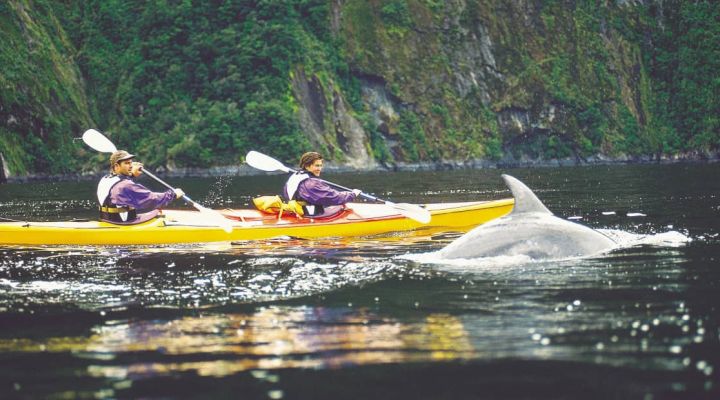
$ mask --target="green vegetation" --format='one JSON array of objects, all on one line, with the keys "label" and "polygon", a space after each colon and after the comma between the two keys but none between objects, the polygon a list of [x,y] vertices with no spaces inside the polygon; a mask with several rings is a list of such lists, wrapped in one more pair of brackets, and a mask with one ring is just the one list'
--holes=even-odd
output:
[{"label": "green vegetation", "polygon": [[77,67],[72,64],[71,57],[73,47],[57,19],[48,1],[34,1],[31,5],[21,1],[13,1],[0,5],[0,35],[2,39],[0,46],[0,151],[5,157],[10,169],[17,174],[40,171],[52,173],[65,172],[80,165],[74,158],[82,154],[73,143],[70,132],[76,132],[90,120],[82,85]]},{"label": "green vegetation", "polygon": [[[349,115],[361,123],[371,155],[381,163],[483,159],[500,160],[508,154],[546,159],[571,157],[582,160],[600,153],[609,156],[657,156],[696,152],[705,154],[720,151],[720,9],[714,1],[655,1],[621,4],[584,0],[573,2],[545,1],[522,8],[513,2],[471,1],[458,8],[435,0],[346,1],[339,3],[322,0],[166,0],[150,2],[135,0],[10,0],[0,3],[0,148],[14,176],[31,173],[65,173],[98,168],[98,156],[73,139],[92,126],[108,134],[117,145],[139,153],[148,164],[170,168],[235,164],[252,148],[293,162],[299,153],[314,148],[328,152],[329,158],[344,159],[334,126],[337,101],[343,101]],[[298,116],[307,106],[292,84],[299,70],[319,84],[316,121],[325,130],[311,134]],[[384,89],[394,115],[380,129],[375,108],[365,91],[369,82]],[[527,118],[524,127],[500,123],[509,115]]]},{"label": "green vegetation", "polygon": [[150,162],[178,166],[206,167],[215,164],[239,163],[239,155],[251,148],[271,152],[279,148],[291,154],[310,148],[293,114],[296,107],[288,82],[293,66],[301,64],[312,65],[318,58],[312,42],[329,35],[320,22],[327,18],[327,7],[320,2],[296,1],[229,2],[219,5],[212,1],[114,2],[98,1],[97,3],[79,2],[68,11],[68,24],[77,26],[75,40],[83,56],[81,66],[89,81],[97,83],[94,107],[102,118],[98,124],[112,128],[121,144],[138,148],[141,155]]},{"label": "green vegetation", "polygon": [[[697,1],[691,2],[673,1],[666,7],[649,7],[648,14],[652,19],[652,38],[645,49],[644,56],[656,87],[657,100],[653,104],[654,125],[656,138],[654,150],[658,152],[671,152],[677,149],[685,151],[696,150],[702,151],[717,150],[720,146],[720,68],[720,7],[714,1]],[[659,27],[659,20],[665,21]]]}]

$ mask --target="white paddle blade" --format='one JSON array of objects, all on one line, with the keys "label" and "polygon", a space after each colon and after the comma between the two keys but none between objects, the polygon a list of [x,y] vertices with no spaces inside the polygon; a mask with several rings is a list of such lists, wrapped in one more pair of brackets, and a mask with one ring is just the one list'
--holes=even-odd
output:
[{"label": "white paddle blade", "polygon": [[233,230],[233,226],[231,221],[223,216],[222,214],[214,210],[205,207],[197,203],[192,202],[192,204],[208,221],[220,227],[227,233],[231,233]]},{"label": "white paddle blade", "polygon": [[83,133],[82,139],[88,146],[99,152],[108,153],[112,153],[117,150],[116,146],[106,137],[101,133],[94,129],[88,129]]},{"label": "white paddle blade", "polygon": [[279,161],[271,157],[259,152],[255,151],[249,151],[246,156],[246,163],[252,167],[264,171],[271,172],[278,171],[287,172],[291,172],[292,170],[284,165]]},{"label": "white paddle blade", "polygon": [[428,224],[431,220],[431,216],[430,212],[416,205],[407,203],[392,203],[391,206],[398,210],[401,214],[407,217],[423,224]]}]

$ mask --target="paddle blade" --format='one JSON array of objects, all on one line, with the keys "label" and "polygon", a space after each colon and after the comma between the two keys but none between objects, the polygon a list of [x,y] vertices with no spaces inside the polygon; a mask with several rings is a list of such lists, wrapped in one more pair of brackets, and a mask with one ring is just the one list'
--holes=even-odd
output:
[{"label": "paddle blade", "polygon": [[210,222],[214,225],[216,225],[221,228],[227,233],[231,233],[233,231],[233,227],[232,222],[217,211],[207,208],[197,203],[193,202],[192,201],[192,205]]},{"label": "paddle blade", "polygon": [[259,152],[255,151],[249,151],[246,156],[246,163],[252,167],[261,170],[269,172],[279,171],[286,172],[292,172],[293,170],[289,168],[284,165],[279,161],[271,157]]},{"label": "paddle blade", "polygon": [[88,129],[83,133],[82,139],[88,146],[99,152],[108,153],[112,153],[117,150],[116,146],[106,137],[101,133],[94,129]]},{"label": "paddle blade", "polygon": [[431,216],[430,212],[416,205],[407,203],[396,203],[386,202],[386,204],[394,208],[399,212],[406,217],[414,220],[423,224],[428,224],[431,220]]}]

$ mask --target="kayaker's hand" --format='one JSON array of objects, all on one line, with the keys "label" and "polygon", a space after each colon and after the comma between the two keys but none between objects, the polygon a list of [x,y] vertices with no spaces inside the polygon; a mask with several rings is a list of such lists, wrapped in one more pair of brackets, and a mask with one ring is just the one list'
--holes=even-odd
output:
[{"label": "kayaker's hand", "polygon": [[175,188],[174,190],[176,197],[176,199],[178,199],[184,196],[185,194],[183,190],[179,188]]},{"label": "kayaker's hand", "polygon": [[352,193],[354,194],[356,198],[359,197],[362,192],[361,190],[357,189],[352,189]]},{"label": "kayaker's hand", "polygon": [[142,173],[143,164],[139,162],[132,162],[131,171],[130,171],[132,176],[137,177]]}]

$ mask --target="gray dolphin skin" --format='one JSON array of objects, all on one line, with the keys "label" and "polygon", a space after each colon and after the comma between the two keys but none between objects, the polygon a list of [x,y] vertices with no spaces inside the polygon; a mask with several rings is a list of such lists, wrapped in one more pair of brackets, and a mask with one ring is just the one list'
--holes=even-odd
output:
[{"label": "gray dolphin skin", "polygon": [[527,186],[517,179],[508,175],[502,175],[503,180],[514,196],[515,202],[513,210],[510,214],[479,226],[452,242],[438,253],[443,259],[450,259],[524,255],[536,260],[549,260],[588,256],[606,252],[616,246],[615,242],[603,234],[585,226],[562,219],[554,216]]}]

